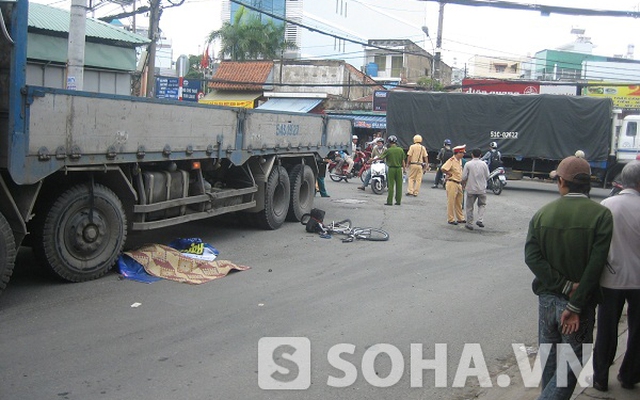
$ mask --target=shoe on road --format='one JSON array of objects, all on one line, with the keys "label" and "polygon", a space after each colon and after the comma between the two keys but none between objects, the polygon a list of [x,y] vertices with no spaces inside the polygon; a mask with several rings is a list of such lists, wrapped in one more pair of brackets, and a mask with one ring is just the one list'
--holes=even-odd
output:
[{"label": "shoe on road", "polygon": [[364,186],[360,186],[356,188],[363,191],[365,190],[365,187]]},{"label": "shoe on road", "polygon": [[458,222],[454,221],[448,221],[448,224],[454,225],[458,225]]},{"label": "shoe on road", "polygon": [[484,226],[483,222],[479,221],[475,223],[477,224],[476,225],[482,228],[484,227]]},{"label": "shoe on road", "polygon": [[474,227],[472,225],[466,224],[465,223],[465,228],[469,230],[474,230]]}]

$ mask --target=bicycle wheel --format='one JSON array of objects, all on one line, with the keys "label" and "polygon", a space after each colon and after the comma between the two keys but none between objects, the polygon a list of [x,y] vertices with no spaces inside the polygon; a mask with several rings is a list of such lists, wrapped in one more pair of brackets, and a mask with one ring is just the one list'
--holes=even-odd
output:
[{"label": "bicycle wheel", "polygon": [[389,234],[385,231],[378,228],[373,228],[368,227],[364,228],[353,228],[353,235],[358,239],[366,240],[371,241],[387,241],[389,238]]}]

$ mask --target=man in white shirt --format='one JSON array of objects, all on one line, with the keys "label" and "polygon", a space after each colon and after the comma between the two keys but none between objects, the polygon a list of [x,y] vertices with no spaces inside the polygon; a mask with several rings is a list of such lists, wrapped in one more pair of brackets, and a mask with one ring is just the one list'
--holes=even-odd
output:
[{"label": "man in white shirt", "polygon": [[618,325],[626,301],[628,332],[627,349],[617,375],[617,379],[623,388],[631,390],[640,380],[640,217],[640,161],[632,161],[625,166],[621,174],[623,190],[618,194],[604,200],[600,203],[610,209],[613,219],[613,232],[607,262],[601,277],[600,284],[604,300],[598,305],[597,322],[597,330],[593,361],[594,373],[593,386],[599,391],[608,391],[609,368],[615,357],[618,339]]},{"label": "man in white shirt", "polygon": [[483,219],[486,203],[486,188],[489,175],[489,169],[486,163],[480,159],[481,154],[481,150],[476,148],[472,150],[472,160],[468,161],[463,167],[462,180],[463,189],[466,190],[466,199],[465,203],[466,219],[465,227],[470,230],[474,229],[473,225],[474,217],[474,205],[477,200],[478,210],[478,218],[476,224],[480,227],[484,227]]}]

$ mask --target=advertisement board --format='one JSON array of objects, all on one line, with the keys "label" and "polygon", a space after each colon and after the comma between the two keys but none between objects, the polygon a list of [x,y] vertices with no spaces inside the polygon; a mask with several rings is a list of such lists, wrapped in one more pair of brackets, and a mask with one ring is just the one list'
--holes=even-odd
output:
[{"label": "advertisement board", "polygon": [[375,90],[373,96],[373,111],[386,111],[387,107],[387,99],[388,91],[380,90]]},{"label": "advertisement board", "polygon": [[582,95],[590,97],[607,97],[612,99],[614,108],[625,110],[634,111],[640,110],[640,85],[629,85],[610,83],[612,84],[602,84],[602,82],[589,82],[588,86],[582,89]]},{"label": "advertisement board", "polygon": [[[179,88],[180,78],[176,77],[156,77],[156,98],[163,99],[168,99],[179,100],[180,91]],[[198,102],[198,95],[201,91],[202,81],[195,79],[183,79],[182,88],[182,101]]]},{"label": "advertisement board", "polygon": [[462,91],[465,93],[490,94],[509,94],[513,95],[518,94],[540,94],[540,82],[525,82],[509,81],[493,79],[471,79],[467,78],[462,81],[463,86]]}]

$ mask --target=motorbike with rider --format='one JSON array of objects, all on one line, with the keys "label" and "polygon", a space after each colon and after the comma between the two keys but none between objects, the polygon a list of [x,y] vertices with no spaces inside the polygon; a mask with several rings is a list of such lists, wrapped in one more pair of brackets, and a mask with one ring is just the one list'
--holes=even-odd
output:
[{"label": "motorbike with rider", "polygon": [[490,173],[487,183],[487,188],[497,195],[501,194],[502,190],[507,184],[506,173],[502,163],[501,155],[496,142],[490,142],[490,150],[480,159],[488,165]]},{"label": "motorbike with rider", "polygon": [[450,139],[445,139],[442,147],[439,151],[436,157],[438,164],[436,168],[436,174],[434,184],[431,188],[437,188],[440,183],[444,189],[445,186],[444,179],[444,175],[441,170],[441,166],[449,159],[453,156],[453,151],[451,147],[452,143]]},{"label": "motorbike with rider", "polygon": [[[368,186],[373,176],[379,176],[381,183],[376,184],[376,189],[375,193],[378,194],[382,192],[386,186],[386,173],[388,168],[384,162],[382,162],[382,166],[384,167],[383,171],[380,171],[380,165],[377,165],[376,168],[369,168],[364,176],[363,181],[363,185],[358,187],[359,190],[365,190],[366,186]],[[381,161],[380,156],[385,152],[386,148],[384,144],[385,140],[381,137],[376,139],[375,147],[374,145],[371,152],[371,156],[367,162],[369,164],[375,163],[377,164]],[[382,172],[384,173],[384,177],[382,177]]]}]

